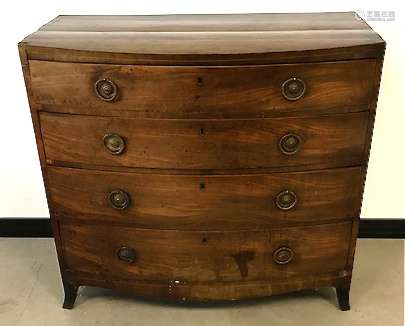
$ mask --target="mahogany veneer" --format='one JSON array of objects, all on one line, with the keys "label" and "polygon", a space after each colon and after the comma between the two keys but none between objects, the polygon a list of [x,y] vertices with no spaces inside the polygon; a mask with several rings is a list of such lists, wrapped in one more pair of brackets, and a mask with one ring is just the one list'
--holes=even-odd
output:
[{"label": "mahogany veneer", "polygon": [[101,286],[151,297],[198,301],[244,299],[325,286],[335,286],[340,309],[347,310],[360,212],[374,122],[385,43],[368,25],[353,13],[314,13],[308,14],[185,15],[149,16],[59,16],[22,41],[19,47],[65,293],[64,308],[72,308],[80,285]]}]

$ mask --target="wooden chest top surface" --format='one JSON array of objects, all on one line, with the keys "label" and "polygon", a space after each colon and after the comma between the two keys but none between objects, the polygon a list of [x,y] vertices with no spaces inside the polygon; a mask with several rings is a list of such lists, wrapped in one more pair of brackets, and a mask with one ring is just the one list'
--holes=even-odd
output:
[{"label": "wooden chest top surface", "polygon": [[342,59],[379,57],[384,46],[384,40],[353,12],[335,13],[261,14],[203,15],[124,16],[59,16],[22,41],[27,47],[28,56],[33,59],[67,61],[67,56],[74,54],[76,60],[91,62],[115,62],[118,54],[121,59],[131,62],[141,61],[159,63],[172,62],[185,63],[189,62],[204,63],[212,62],[224,64],[232,62],[255,63],[264,60],[268,62],[299,60],[325,61],[333,58]]}]

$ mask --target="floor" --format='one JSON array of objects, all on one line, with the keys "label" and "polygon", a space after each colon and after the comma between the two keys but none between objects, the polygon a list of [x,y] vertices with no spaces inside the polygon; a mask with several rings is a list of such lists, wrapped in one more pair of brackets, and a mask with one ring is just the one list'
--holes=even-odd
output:
[{"label": "floor", "polygon": [[342,312],[337,309],[334,289],[328,288],[263,299],[216,305],[190,305],[172,304],[145,300],[125,295],[116,295],[112,291],[96,288],[82,287],[73,310],[65,310],[61,308],[63,293],[61,286],[53,241],[49,239],[14,239],[0,238],[0,326],[31,326],[51,324],[60,326],[69,325],[81,326],[122,325],[153,326],[188,325],[217,325],[222,326],[255,325],[298,325],[303,326],[332,325],[404,326],[404,242],[400,240],[359,240],[351,292],[351,311]]}]

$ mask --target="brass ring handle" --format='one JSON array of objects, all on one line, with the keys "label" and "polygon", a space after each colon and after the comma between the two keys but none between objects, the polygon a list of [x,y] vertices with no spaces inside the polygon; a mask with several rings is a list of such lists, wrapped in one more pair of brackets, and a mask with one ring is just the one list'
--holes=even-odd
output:
[{"label": "brass ring handle", "polygon": [[298,78],[294,77],[288,79],[284,81],[281,87],[282,94],[286,99],[290,101],[294,101],[299,99],[305,94],[306,90],[306,85],[304,81]]},{"label": "brass ring handle", "polygon": [[121,154],[125,149],[126,145],[124,140],[120,135],[116,134],[105,134],[103,138],[103,143],[105,148],[110,154],[117,155]]},{"label": "brass ring handle", "polygon": [[289,190],[284,190],[277,195],[275,201],[276,206],[281,210],[289,210],[293,208],[296,205],[297,201],[297,197],[295,193]]},{"label": "brass ring handle", "polygon": [[277,249],[273,252],[273,261],[278,264],[280,265],[284,265],[289,263],[293,260],[294,256],[294,253],[292,249],[288,247],[284,246]]},{"label": "brass ring handle", "polygon": [[297,153],[300,147],[300,145],[302,141],[300,136],[296,134],[292,133],[289,133],[280,138],[279,143],[279,148],[282,153],[286,155],[292,155]]},{"label": "brass ring handle", "polygon": [[111,102],[117,99],[118,95],[118,88],[114,82],[109,79],[105,78],[97,81],[94,86],[97,96],[101,99],[108,102]]},{"label": "brass ring handle", "polygon": [[108,196],[108,200],[110,204],[113,208],[121,210],[125,209],[129,206],[130,202],[130,197],[128,193],[123,190],[119,189],[114,189],[116,190],[111,191]]},{"label": "brass ring handle", "polygon": [[118,249],[117,253],[118,259],[127,263],[131,263],[135,262],[136,256],[135,250],[132,248],[126,246],[122,246]]}]

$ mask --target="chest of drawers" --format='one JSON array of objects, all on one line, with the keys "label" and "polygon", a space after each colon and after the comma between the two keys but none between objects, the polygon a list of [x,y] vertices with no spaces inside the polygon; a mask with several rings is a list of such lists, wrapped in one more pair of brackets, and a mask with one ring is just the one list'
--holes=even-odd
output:
[{"label": "chest of drawers", "polygon": [[385,43],[370,27],[353,13],[320,13],[314,14],[184,15],[152,16],[59,16],[22,41],[19,48],[65,293],[64,308],[72,308],[79,286],[101,286],[151,297],[198,301],[243,299],[325,286],[335,287],[341,310],[349,310],[349,293],[361,205],[374,121]]}]

